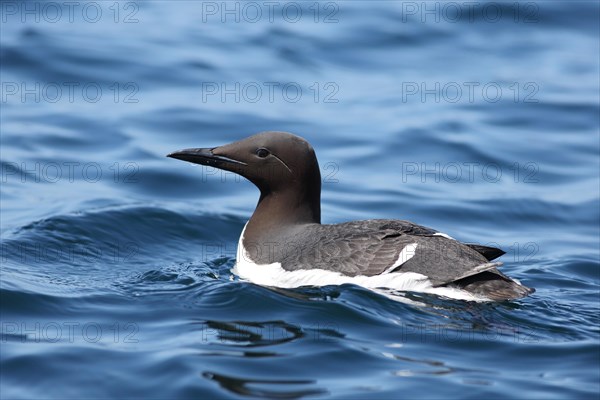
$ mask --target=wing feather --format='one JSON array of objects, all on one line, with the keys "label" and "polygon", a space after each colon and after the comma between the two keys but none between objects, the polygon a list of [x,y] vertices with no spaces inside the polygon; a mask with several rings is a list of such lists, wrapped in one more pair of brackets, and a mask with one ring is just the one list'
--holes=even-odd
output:
[{"label": "wing feather", "polygon": [[[293,239],[302,244],[303,251],[292,251],[282,257],[282,267],[287,270],[310,269],[314,268],[335,271],[350,276],[364,275],[371,276],[389,272],[415,272],[429,277],[434,285],[443,285],[495,267],[500,263],[490,263],[484,256],[474,249],[455,240],[440,236],[434,236],[435,230],[405,221],[397,220],[367,220],[331,225],[312,225],[295,234]],[[401,252],[405,247],[416,243],[417,247],[414,256],[392,270],[388,270],[396,263]]]}]

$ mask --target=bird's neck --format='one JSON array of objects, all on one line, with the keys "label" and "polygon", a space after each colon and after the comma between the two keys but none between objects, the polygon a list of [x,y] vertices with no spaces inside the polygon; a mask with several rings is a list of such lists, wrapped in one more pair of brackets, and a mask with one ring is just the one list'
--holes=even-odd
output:
[{"label": "bird's neck", "polygon": [[307,224],[320,224],[320,186],[313,189],[292,187],[285,191],[281,192],[262,192],[256,208],[246,227],[245,236],[255,238],[268,237],[272,238],[286,229],[295,226]]}]

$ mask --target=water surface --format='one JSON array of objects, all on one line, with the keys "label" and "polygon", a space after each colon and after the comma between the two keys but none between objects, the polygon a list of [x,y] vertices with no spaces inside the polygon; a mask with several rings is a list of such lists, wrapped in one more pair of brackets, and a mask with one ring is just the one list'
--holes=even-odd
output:
[{"label": "water surface", "polygon": [[[419,2],[365,1],[279,4],[272,13],[258,2],[83,2],[70,13],[63,3],[3,2],[1,32],[1,239],[1,398],[357,398],[597,398],[600,389],[599,244],[599,5],[593,1],[498,3],[425,3]],[[507,303],[471,303],[406,292],[407,305],[353,285],[276,291],[232,278],[237,240],[259,197],[253,185],[230,174],[165,158],[165,154],[180,148],[216,146],[264,130],[286,130],[305,136],[318,152],[323,180],[322,211],[324,223],[373,218],[407,219],[436,228],[464,241],[498,245],[505,250],[503,271],[538,290],[532,297]]]}]

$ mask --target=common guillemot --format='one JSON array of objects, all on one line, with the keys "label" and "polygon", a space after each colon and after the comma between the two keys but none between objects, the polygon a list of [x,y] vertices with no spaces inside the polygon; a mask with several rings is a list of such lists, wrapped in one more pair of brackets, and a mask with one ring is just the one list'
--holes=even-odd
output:
[{"label": "common guillemot", "polygon": [[287,132],[264,132],[220,147],[187,149],[170,153],[169,157],[234,172],[246,178],[256,185],[260,191],[260,197],[254,213],[245,226],[239,239],[236,265],[233,271],[242,278],[261,285],[290,288],[309,285],[320,286],[335,284],[352,283],[373,289],[382,288],[428,292],[469,300],[510,300],[525,297],[534,291],[496,270],[502,263],[492,261],[505,253],[499,248],[462,243],[441,232],[406,221],[381,219],[356,221],[337,224],[321,224],[320,200],[321,180],[319,165],[313,148],[305,139]]}]

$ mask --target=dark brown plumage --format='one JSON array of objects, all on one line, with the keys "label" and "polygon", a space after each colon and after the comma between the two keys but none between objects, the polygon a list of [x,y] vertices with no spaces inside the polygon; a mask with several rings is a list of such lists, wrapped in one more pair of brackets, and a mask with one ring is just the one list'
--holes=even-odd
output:
[{"label": "dark brown plumage", "polygon": [[454,286],[479,296],[494,300],[509,300],[527,296],[535,291],[509,278],[497,270],[501,263],[491,261],[505,253],[500,249],[474,244],[465,244],[440,234],[435,230],[402,220],[366,220],[327,225],[321,224],[320,196],[321,190],[321,179],[316,155],[309,143],[302,138],[285,132],[264,132],[236,142],[215,148],[188,149],[170,154],[171,157],[199,164],[208,165],[237,173],[247,178],[259,188],[261,195],[255,211],[245,228],[243,245],[251,262],[257,265],[280,263],[282,268],[287,271],[319,269],[336,272],[348,276],[372,276],[400,272],[414,272],[428,277],[433,286]]}]

